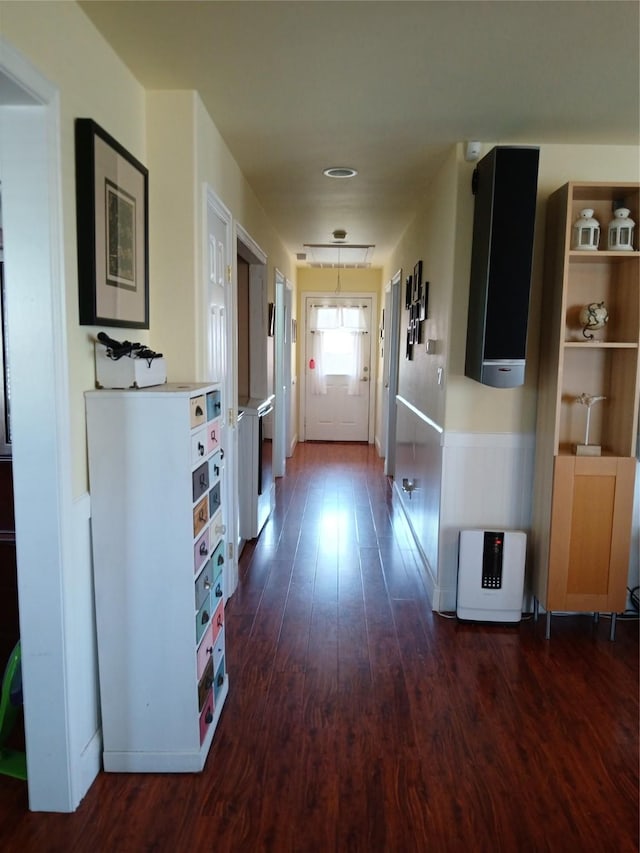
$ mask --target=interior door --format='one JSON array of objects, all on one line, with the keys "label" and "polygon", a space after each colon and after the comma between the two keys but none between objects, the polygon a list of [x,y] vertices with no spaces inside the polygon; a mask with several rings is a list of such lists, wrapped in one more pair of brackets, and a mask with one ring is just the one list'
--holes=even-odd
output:
[{"label": "interior door", "polygon": [[[305,301],[306,322],[305,363],[305,439],[323,441],[368,441],[371,385],[371,325],[372,297],[346,297],[333,295],[321,298],[308,296]],[[355,321],[348,319],[352,311],[357,313]]]},{"label": "interior door", "polygon": [[228,549],[225,564],[225,592],[228,597],[237,587],[237,550],[238,528],[236,484],[237,478],[232,475],[235,462],[235,439],[236,431],[227,414],[235,395],[233,387],[233,369],[229,370],[227,366],[233,362],[229,354],[229,319],[232,314],[233,302],[231,275],[231,214],[212,191],[208,189],[206,195],[207,260],[206,291],[206,301],[207,380],[221,383],[224,424],[222,446],[225,455],[221,478],[224,522],[227,532],[227,542],[234,545],[232,552]]}]

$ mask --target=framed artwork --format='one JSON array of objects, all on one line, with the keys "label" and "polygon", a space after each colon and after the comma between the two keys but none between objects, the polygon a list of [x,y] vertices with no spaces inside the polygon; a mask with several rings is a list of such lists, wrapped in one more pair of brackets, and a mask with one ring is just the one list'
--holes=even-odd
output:
[{"label": "framed artwork", "polygon": [[422,285],[419,303],[419,319],[422,321],[427,319],[428,313],[428,304],[429,282],[425,281]]},{"label": "framed artwork", "polygon": [[82,118],[75,121],[76,203],[78,255],[79,319],[81,325],[99,325],[149,329],[148,218],[148,170],[112,137],[92,120]]},{"label": "framed artwork", "polygon": [[413,286],[412,284],[413,280],[411,274],[406,278],[405,301],[405,309],[409,309],[413,300]]},{"label": "framed artwork", "polygon": [[292,318],[291,323],[291,337],[292,343],[297,343],[297,320],[294,318]]},{"label": "framed artwork", "polygon": [[420,260],[414,265],[413,286],[413,301],[419,301],[420,297],[422,281],[422,261]]}]

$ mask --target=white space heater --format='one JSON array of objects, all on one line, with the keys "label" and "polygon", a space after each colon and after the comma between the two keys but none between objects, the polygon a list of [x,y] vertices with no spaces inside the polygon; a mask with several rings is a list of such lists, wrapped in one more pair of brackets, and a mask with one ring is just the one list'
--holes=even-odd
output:
[{"label": "white space heater", "polygon": [[471,529],[460,531],[457,594],[457,618],[473,621],[516,622],[521,621],[522,611],[526,549],[526,534],[521,531],[503,531]]}]

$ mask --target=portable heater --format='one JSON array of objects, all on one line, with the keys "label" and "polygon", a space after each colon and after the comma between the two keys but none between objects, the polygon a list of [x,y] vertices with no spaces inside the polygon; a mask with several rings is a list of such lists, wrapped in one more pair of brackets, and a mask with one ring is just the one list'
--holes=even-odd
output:
[{"label": "portable heater", "polygon": [[495,531],[473,529],[460,531],[457,594],[457,618],[473,621],[520,622],[522,614],[526,547],[526,534],[521,531]]}]

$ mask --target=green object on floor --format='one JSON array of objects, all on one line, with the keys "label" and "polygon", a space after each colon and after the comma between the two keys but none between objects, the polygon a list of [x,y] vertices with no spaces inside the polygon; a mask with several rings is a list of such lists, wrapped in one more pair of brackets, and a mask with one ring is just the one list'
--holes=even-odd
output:
[{"label": "green object on floor", "polygon": [[5,744],[13,729],[18,714],[18,710],[22,705],[21,652],[20,640],[18,641],[10,656],[5,669],[0,696],[0,774],[6,775],[23,780],[27,780],[26,753],[6,747]]}]

